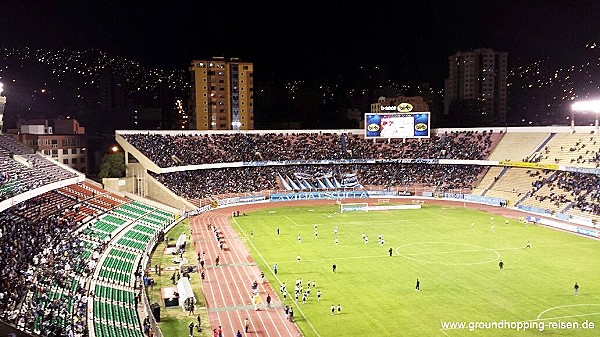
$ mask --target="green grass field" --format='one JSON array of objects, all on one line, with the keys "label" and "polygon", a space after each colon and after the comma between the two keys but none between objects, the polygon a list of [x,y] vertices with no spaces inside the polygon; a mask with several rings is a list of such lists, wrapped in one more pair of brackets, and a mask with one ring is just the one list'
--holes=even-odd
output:
[{"label": "green grass field", "polygon": [[[256,261],[278,293],[280,283],[284,281],[290,294],[284,304],[293,305],[296,321],[305,336],[537,336],[544,335],[567,336],[600,336],[600,241],[511,220],[507,226],[502,217],[495,216],[495,229],[491,231],[490,214],[463,208],[449,208],[426,206],[419,210],[405,210],[338,213],[338,205],[308,207],[291,207],[261,210],[233,220],[233,225],[244,239]],[[514,324],[533,321],[545,323],[543,334],[539,325],[525,332],[512,329],[442,329],[442,322],[491,322]],[[297,278],[314,280],[322,293],[321,301],[317,302],[315,289],[306,304],[294,301],[294,284]],[[575,322],[581,325],[586,321],[594,323],[595,329],[560,329],[553,326]],[[331,304],[343,306],[341,314],[331,315]],[[579,296],[574,296],[573,286],[576,281],[581,285]],[[335,244],[334,228],[339,225],[339,245]],[[279,269],[277,277],[273,274],[272,267],[277,262]],[[383,234],[384,246],[378,244],[378,234]],[[318,237],[314,239],[314,224],[318,224]],[[420,281],[420,291],[414,290],[417,277]],[[362,238],[362,232],[369,237],[368,245]],[[499,270],[499,260],[504,261],[504,270]],[[331,271],[333,263],[338,267],[336,272]],[[392,258],[388,253],[389,248],[394,249]],[[531,240],[531,249],[524,248]],[[297,242],[299,233],[303,242]]]}]

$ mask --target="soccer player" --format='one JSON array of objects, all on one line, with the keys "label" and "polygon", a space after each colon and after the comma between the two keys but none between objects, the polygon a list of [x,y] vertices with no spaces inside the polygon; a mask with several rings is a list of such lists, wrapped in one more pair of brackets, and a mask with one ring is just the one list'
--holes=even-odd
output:
[{"label": "soccer player", "polygon": [[420,291],[420,282],[418,278],[416,280],[416,285],[415,289],[416,291]]},{"label": "soccer player", "polygon": [[317,300],[320,301],[321,296],[321,292],[319,289],[317,292]]},{"label": "soccer player", "polygon": [[338,304],[337,308],[338,314],[340,314],[342,309],[341,304]]},{"label": "soccer player", "polygon": [[245,332],[248,333],[249,331],[250,322],[248,318],[246,318],[244,322]]},{"label": "soccer player", "polygon": [[504,264],[502,260],[500,260],[499,265],[499,269],[502,270],[503,270],[503,268]]},{"label": "soccer player", "polygon": [[531,248],[531,245],[530,241],[528,241],[526,247],[524,248]]},{"label": "soccer player", "polygon": [[577,282],[575,282],[574,289],[574,295],[577,296],[578,296],[579,288],[579,286]]},{"label": "soccer player", "polygon": [[335,307],[332,303],[331,308],[331,315],[334,315],[335,313]]},{"label": "soccer player", "polygon": [[336,268],[337,268],[336,264],[333,264],[332,267],[333,272],[335,273],[336,272]]},{"label": "soccer player", "polygon": [[339,240],[336,236],[335,241],[335,245],[338,245],[339,244]]},{"label": "soccer player", "polygon": [[301,236],[302,235],[298,234],[298,239],[297,237],[298,240],[299,245],[301,242]]},{"label": "soccer player", "polygon": [[390,247],[388,251],[389,252],[389,256],[391,257],[393,252],[392,248]]}]

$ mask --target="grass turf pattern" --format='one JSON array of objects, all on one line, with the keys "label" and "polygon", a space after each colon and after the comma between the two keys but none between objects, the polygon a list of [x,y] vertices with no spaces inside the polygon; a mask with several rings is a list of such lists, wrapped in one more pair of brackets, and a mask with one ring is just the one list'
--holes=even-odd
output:
[{"label": "grass turf pattern", "polygon": [[[286,283],[288,295],[283,305],[293,305],[295,320],[305,336],[535,336],[550,334],[560,336],[600,336],[600,241],[538,226],[523,224],[511,218],[507,225],[503,217],[469,209],[425,205],[422,209],[339,213],[339,205],[292,207],[264,209],[231,219],[233,224],[277,293],[282,282]],[[306,303],[294,302],[294,282],[299,278],[317,282]],[[568,329],[566,323],[576,322],[581,327],[586,321],[594,323],[594,329]],[[524,331],[516,331],[516,321],[539,324]],[[442,322],[465,322],[465,328],[442,326]],[[342,311],[332,316],[330,306],[342,305]],[[503,324],[508,328],[484,328],[492,322]],[[574,296],[573,287],[576,281],[580,286],[579,296]],[[316,290],[322,291],[321,302],[316,299]],[[385,241],[382,246],[377,242],[380,233]],[[339,226],[336,246],[334,226]],[[278,274],[274,275],[272,266],[277,263]],[[420,282],[420,291],[414,290],[418,278]],[[504,270],[499,269],[500,259],[504,264]],[[368,244],[362,237],[363,232],[368,238]],[[546,323],[541,333],[540,322]],[[532,248],[525,248],[529,240]],[[388,252],[391,247],[393,252],[391,258]],[[331,271],[334,263],[337,272]],[[318,233],[315,239],[315,223]]]}]

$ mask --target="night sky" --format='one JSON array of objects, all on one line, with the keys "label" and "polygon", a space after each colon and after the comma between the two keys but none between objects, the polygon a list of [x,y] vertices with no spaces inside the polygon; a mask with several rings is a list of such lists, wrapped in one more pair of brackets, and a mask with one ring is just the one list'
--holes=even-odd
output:
[{"label": "night sky", "polygon": [[527,0],[483,1],[420,0],[345,2],[276,2],[274,6],[252,1],[219,1],[211,2],[180,0],[172,1],[139,0],[133,1],[96,0],[74,1],[22,1],[4,0],[0,6],[0,47],[68,48],[78,50],[96,48],[140,62],[145,66],[167,68],[187,68],[191,59],[205,59],[214,56],[236,57],[255,63],[255,72],[276,78],[300,79],[307,77],[342,73],[346,67],[382,65],[399,72],[406,81],[430,82],[440,84],[447,75],[447,57],[459,50],[486,47],[509,53],[509,66],[524,63],[543,57],[576,58],[575,50],[599,39],[600,1]]}]

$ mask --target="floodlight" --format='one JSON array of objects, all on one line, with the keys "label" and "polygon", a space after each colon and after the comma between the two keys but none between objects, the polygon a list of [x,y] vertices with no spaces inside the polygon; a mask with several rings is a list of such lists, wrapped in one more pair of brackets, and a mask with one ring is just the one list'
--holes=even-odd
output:
[{"label": "floodlight", "polygon": [[572,105],[572,116],[571,127],[574,132],[574,116],[573,111],[579,111],[592,112],[596,114],[595,123],[595,127],[598,132],[600,129],[599,116],[600,110],[600,100],[592,100],[588,101],[583,101],[577,102]]},{"label": "floodlight", "polygon": [[599,112],[600,112],[600,100],[592,100],[590,101],[582,101],[572,104],[572,110],[575,111]]}]

